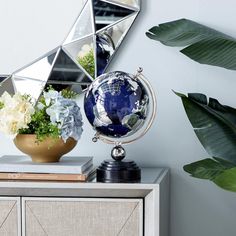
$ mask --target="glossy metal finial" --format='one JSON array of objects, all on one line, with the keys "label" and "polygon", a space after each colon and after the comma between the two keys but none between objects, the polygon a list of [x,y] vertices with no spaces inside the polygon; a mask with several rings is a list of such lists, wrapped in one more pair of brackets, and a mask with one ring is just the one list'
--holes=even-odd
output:
[{"label": "glossy metal finial", "polygon": [[112,158],[117,161],[120,161],[124,159],[126,155],[126,152],[124,148],[120,145],[116,146],[112,149],[111,154]]},{"label": "glossy metal finial", "polygon": [[137,71],[138,73],[142,73],[143,72],[143,68],[141,67],[139,67]]}]

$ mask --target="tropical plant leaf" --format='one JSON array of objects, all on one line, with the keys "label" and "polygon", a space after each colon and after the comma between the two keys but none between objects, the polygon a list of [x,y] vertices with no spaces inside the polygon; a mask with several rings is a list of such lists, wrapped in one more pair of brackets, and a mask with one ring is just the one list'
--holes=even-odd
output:
[{"label": "tropical plant leaf", "polygon": [[146,33],[147,37],[159,41],[163,44],[168,46],[187,47],[181,50],[182,53],[192,59],[202,64],[205,64],[222,67],[227,69],[236,70],[236,39],[213,29],[197,23],[193,21],[186,19],[181,19],[176,21],[168,22],[152,28]]},{"label": "tropical plant leaf", "polygon": [[208,158],[208,159],[201,160],[184,166],[184,170],[189,173],[191,174],[191,176],[196,178],[213,180],[218,176],[224,172],[226,170],[234,167],[236,166],[231,163],[226,161],[219,158],[215,159],[216,160],[212,159]]},{"label": "tropical plant leaf", "polygon": [[208,103],[206,95],[200,94],[189,94],[188,97],[179,93],[175,93],[181,97],[185,110],[190,121],[199,140],[210,156],[217,157],[230,162],[236,165],[236,109],[226,106],[220,104],[216,99],[210,98]]},{"label": "tropical plant leaf", "polygon": [[197,23],[193,21],[186,19],[182,19],[174,21],[160,24],[158,25],[160,26],[155,26],[151,28],[148,32],[146,32],[147,37],[159,41],[164,44],[168,46],[174,46],[183,47],[200,41],[209,39],[210,38],[214,39],[215,37],[220,38],[226,38],[231,39],[233,38],[229,36],[217,31],[213,29]]},{"label": "tropical plant leaf", "polygon": [[214,180],[214,183],[220,187],[226,190],[236,192],[236,167],[225,171],[221,174],[217,176]]},{"label": "tropical plant leaf", "polygon": [[236,41],[222,38],[215,38],[217,39],[212,39],[204,41],[201,41],[189,46],[181,51],[181,52],[195,61],[196,61],[202,64],[206,64],[210,65],[217,66],[232,70],[236,70]]},{"label": "tropical plant leaf", "polygon": [[221,158],[213,157],[214,161],[215,160],[227,169],[230,169],[236,167],[236,165],[232,163],[222,159]]}]

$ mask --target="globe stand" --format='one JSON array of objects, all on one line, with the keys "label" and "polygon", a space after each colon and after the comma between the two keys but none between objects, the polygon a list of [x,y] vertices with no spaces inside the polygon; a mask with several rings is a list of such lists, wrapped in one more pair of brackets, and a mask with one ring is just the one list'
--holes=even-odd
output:
[{"label": "globe stand", "polygon": [[134,75],[119,71],[111,72],[100,76],[93,81],[86,93],[84,103],[85,113],[90,123],[96,131],[93,142],[100,140],[105,143],[115,145],[111,153],[112,159],[106,160],[101,164],[97,170],[97,182],[118,183],[120,182],[125,183],[140,182],[141,178],[141,170],[133,160],[123,160],[126,155],[124,148],[120,145],[126,145],[132,143],[141,138],[146,134],[151,127],[154,121],[156,113],[156,99],[155,94],[149,82],[142,74],[142,68],[138,68],[137,74]]},{"label": "globe stand", "polygon": [[134,161],[130,160],[123,160],[125,157],[126,153],[123,147],[119,145],[115,146],[112,150],[111,155],[113,159],[106,160],[98,167],[97,172],[97,182],[114,183],[133,183],[140,182],[141,178],[141,170]]}]

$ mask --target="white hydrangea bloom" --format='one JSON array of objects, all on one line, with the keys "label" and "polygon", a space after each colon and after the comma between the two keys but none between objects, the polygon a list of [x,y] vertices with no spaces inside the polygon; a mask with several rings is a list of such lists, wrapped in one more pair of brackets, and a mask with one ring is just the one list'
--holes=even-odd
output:
[{"label": "white hydrangea bloom", "polygon": [[9,93],[5,92],[4,93],[0,98],[0,102],[4,104],[3,108],[1,109],[0,110],[0,131],[7,135],[11,135],[14,136],[18,133],[19,129],[26,128],[28,127],[28,125],[31,121],[31,115],[35,112],[33,104],[30,102],[29,98],[25,97],[18,93],[12,96]]}]

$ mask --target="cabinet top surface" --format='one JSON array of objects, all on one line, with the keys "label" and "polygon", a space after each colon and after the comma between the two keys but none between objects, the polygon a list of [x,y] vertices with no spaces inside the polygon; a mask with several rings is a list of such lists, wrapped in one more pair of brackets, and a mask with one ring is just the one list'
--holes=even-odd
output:
[{"label": "cabinet top surface", "polygon": [[95,187],[102,188],[119,187],[124,186],[128,187],[141,188],[145,186],[151,185],[155,185],[159,184],[162,180],[163,177],[168,173],[168,169],[166,168],[142,168],[142,177],[141,182],[137,183],[98,183],[94,177],[94,179],[87,182],[70,182],[48,181],[17,181],[13,180],[5,181],[7,180],[1,181],[0,182],[0,188],[7,187],[29,187],[31,186],[35,188],[46,188],[44,187],[51,188],[57,187],[64,188],[82,188]]},{"label": "cabinet top surface", "polygon": [[88,182],[74,182],[36,181],[0,181],[0,196],[25,196],[45,197],[43,196],[52,197],[94,197],[144,197],[151,191],[155,189],[159,189],[159,185],[165,180],[168,174],[169,170],[166,168],[142,168],[142,179],[140,183],[99,183],[95,180]]}]

